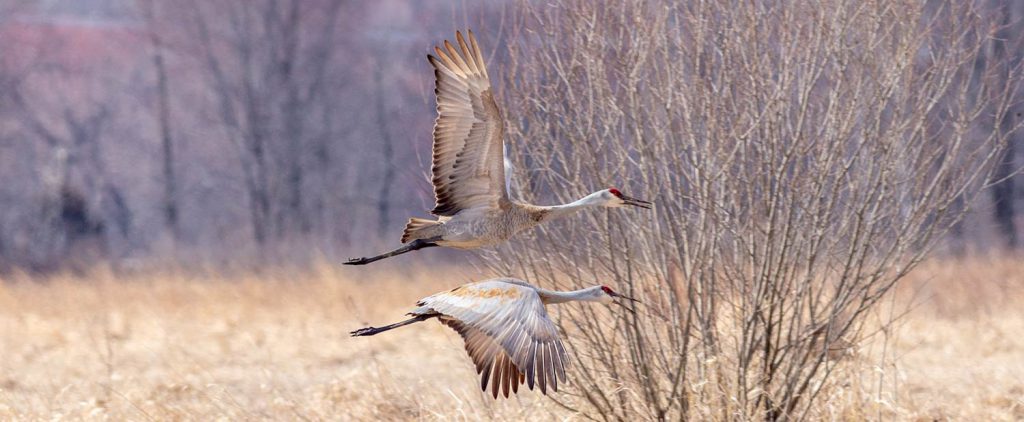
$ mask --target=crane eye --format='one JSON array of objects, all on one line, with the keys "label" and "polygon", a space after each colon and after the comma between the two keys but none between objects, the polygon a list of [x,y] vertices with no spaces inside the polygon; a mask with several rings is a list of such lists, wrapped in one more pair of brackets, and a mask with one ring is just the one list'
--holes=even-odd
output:
[{"label": "crane eye", "polygon": [[605,293],[609,295],[614,296],[614,291],[607,286],[602,285],[601,288]]}]

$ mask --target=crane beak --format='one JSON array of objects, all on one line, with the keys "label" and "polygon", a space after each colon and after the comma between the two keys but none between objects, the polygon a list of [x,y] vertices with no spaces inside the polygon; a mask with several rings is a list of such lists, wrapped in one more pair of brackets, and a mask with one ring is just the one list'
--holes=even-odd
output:
[{"label": "crane beak", "polygon": [[622,302],[618,301],[613,302],[613,303],[621,307],[631,313],[635,314],[636,312],[634,309],[626,305]]},{"label": "crane beak", "polygon": [[[617,293],[613,293],[612,296],[616,298],[619,298],[634,302],[634,303],[641,304],[642,302],[636,299]],[[615,301],[614,303],[633,313],[635,313],[634,309],[628,306],[622,301]]]},{"label": "crane beak", "polygon": [[646,209],[650,209],[653,204],[652,202],[626,196],[622,195],[621,199],[623,200],[625,205],[637,206]]},{"label": "crane beak", "polygon": [[615,292],[614,297],[619,298],[625,299],[636,303],[642,303],[642,302],[636,299],[623,295],[616,293]]}]

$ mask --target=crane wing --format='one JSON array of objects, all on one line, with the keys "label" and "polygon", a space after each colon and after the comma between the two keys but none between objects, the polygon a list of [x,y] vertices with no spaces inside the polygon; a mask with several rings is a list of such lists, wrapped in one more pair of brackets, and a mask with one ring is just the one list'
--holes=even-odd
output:
[{"label": "crane wing", "polygon": [[496,399],[500,388],[504,390],[504,396],[508,398],[510,386],[513,393],[518,393],[518,386],[524,382],[526,376],[520,372],[510,357],[498,343],[484,331],[451,318],[442,318],[441,322],[458,332],[464,341],[467,352],[474,363],[478,374],[481,374],[481,389],[486,392],[489,381],[492,388],[492,394]]},{"label": "crane wing", "polygon": [[464,209],[479,207],[499,208],[508,204],[508,193],[505,187],[503,138],[504,126],[491,89],[483,58],[472,32],[468,32],[469,44],[457,31],[458,50],[446,40],[443,49],[435,47],[436,56],[428,54],[428,60],[435,69],[437,106],[438,113],[433,132],[432,176],[437,206],[430,212],[439,216],[452,216]]},{"label": "crane wing", "polygon": [[569,360],[555,325],[547,316],[543,303],[535,290],[529,287],[500,280],[488,280],[459,287],[449,292],[441,293],[423,299],[419,304],[443,315],[440,320],[463,336],[466,349],[481,376],[481,387],[485,392],[490,382],[492,394],[497,397],[500,388],[507,398],[510,386],[515,392],[519,384],[526,383],[532,390],[536,384],[545,395],[548,387],[557,392],[558,381],[566,381],[565,368]]}]

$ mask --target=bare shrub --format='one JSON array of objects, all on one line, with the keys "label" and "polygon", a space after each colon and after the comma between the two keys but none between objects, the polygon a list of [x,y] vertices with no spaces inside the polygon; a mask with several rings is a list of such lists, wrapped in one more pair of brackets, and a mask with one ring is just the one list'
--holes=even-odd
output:
[{"label": "bare shrub", "polygon": [[750,419],[804,419],[816,416],[815,401],[835,386],[835,372],[856,343],[866,315],[920,260],[957,219],[988,179],[1009,132],[993,129],[1016,99],[1022,69],[1002,65],[984,56],[998,27],[966,1],[701,2],[556,0],[522,4],[512,19],[503,103],[509,119],[519,198],[537,203],[565,202],[593,189],[611,186],[656,202],[655,213],[616,211],[591,213],[573,221],[541,228],[533,239],[502,248],[489,264],[502,273],[519,275],[548,287],[604,282],[646,302],[635,315],[583,306],[562,311],[563,329],[572,332],[576,362],[570,399],[561,403],[596,419]]}]

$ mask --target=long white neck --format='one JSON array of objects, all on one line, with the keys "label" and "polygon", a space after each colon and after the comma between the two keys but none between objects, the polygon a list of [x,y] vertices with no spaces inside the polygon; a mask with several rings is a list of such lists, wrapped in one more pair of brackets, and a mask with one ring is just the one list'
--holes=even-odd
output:
[{"label": "long white neck", "polygon": [[599,286],[570,291],[555,291],[539,288],[537,290],[543,302],[547,304],[554,304],[575,301],[583,301],[600,302],[603,296],[596,292],[602,288]]},{"label": "long white neck", "polygon": [[572,214],[582,209],[602,206],[605,201],[601,197],[602,192],[598,191],[572,202],[566,204],[543,207],[549,211],[546,219],[557,218]]}]

